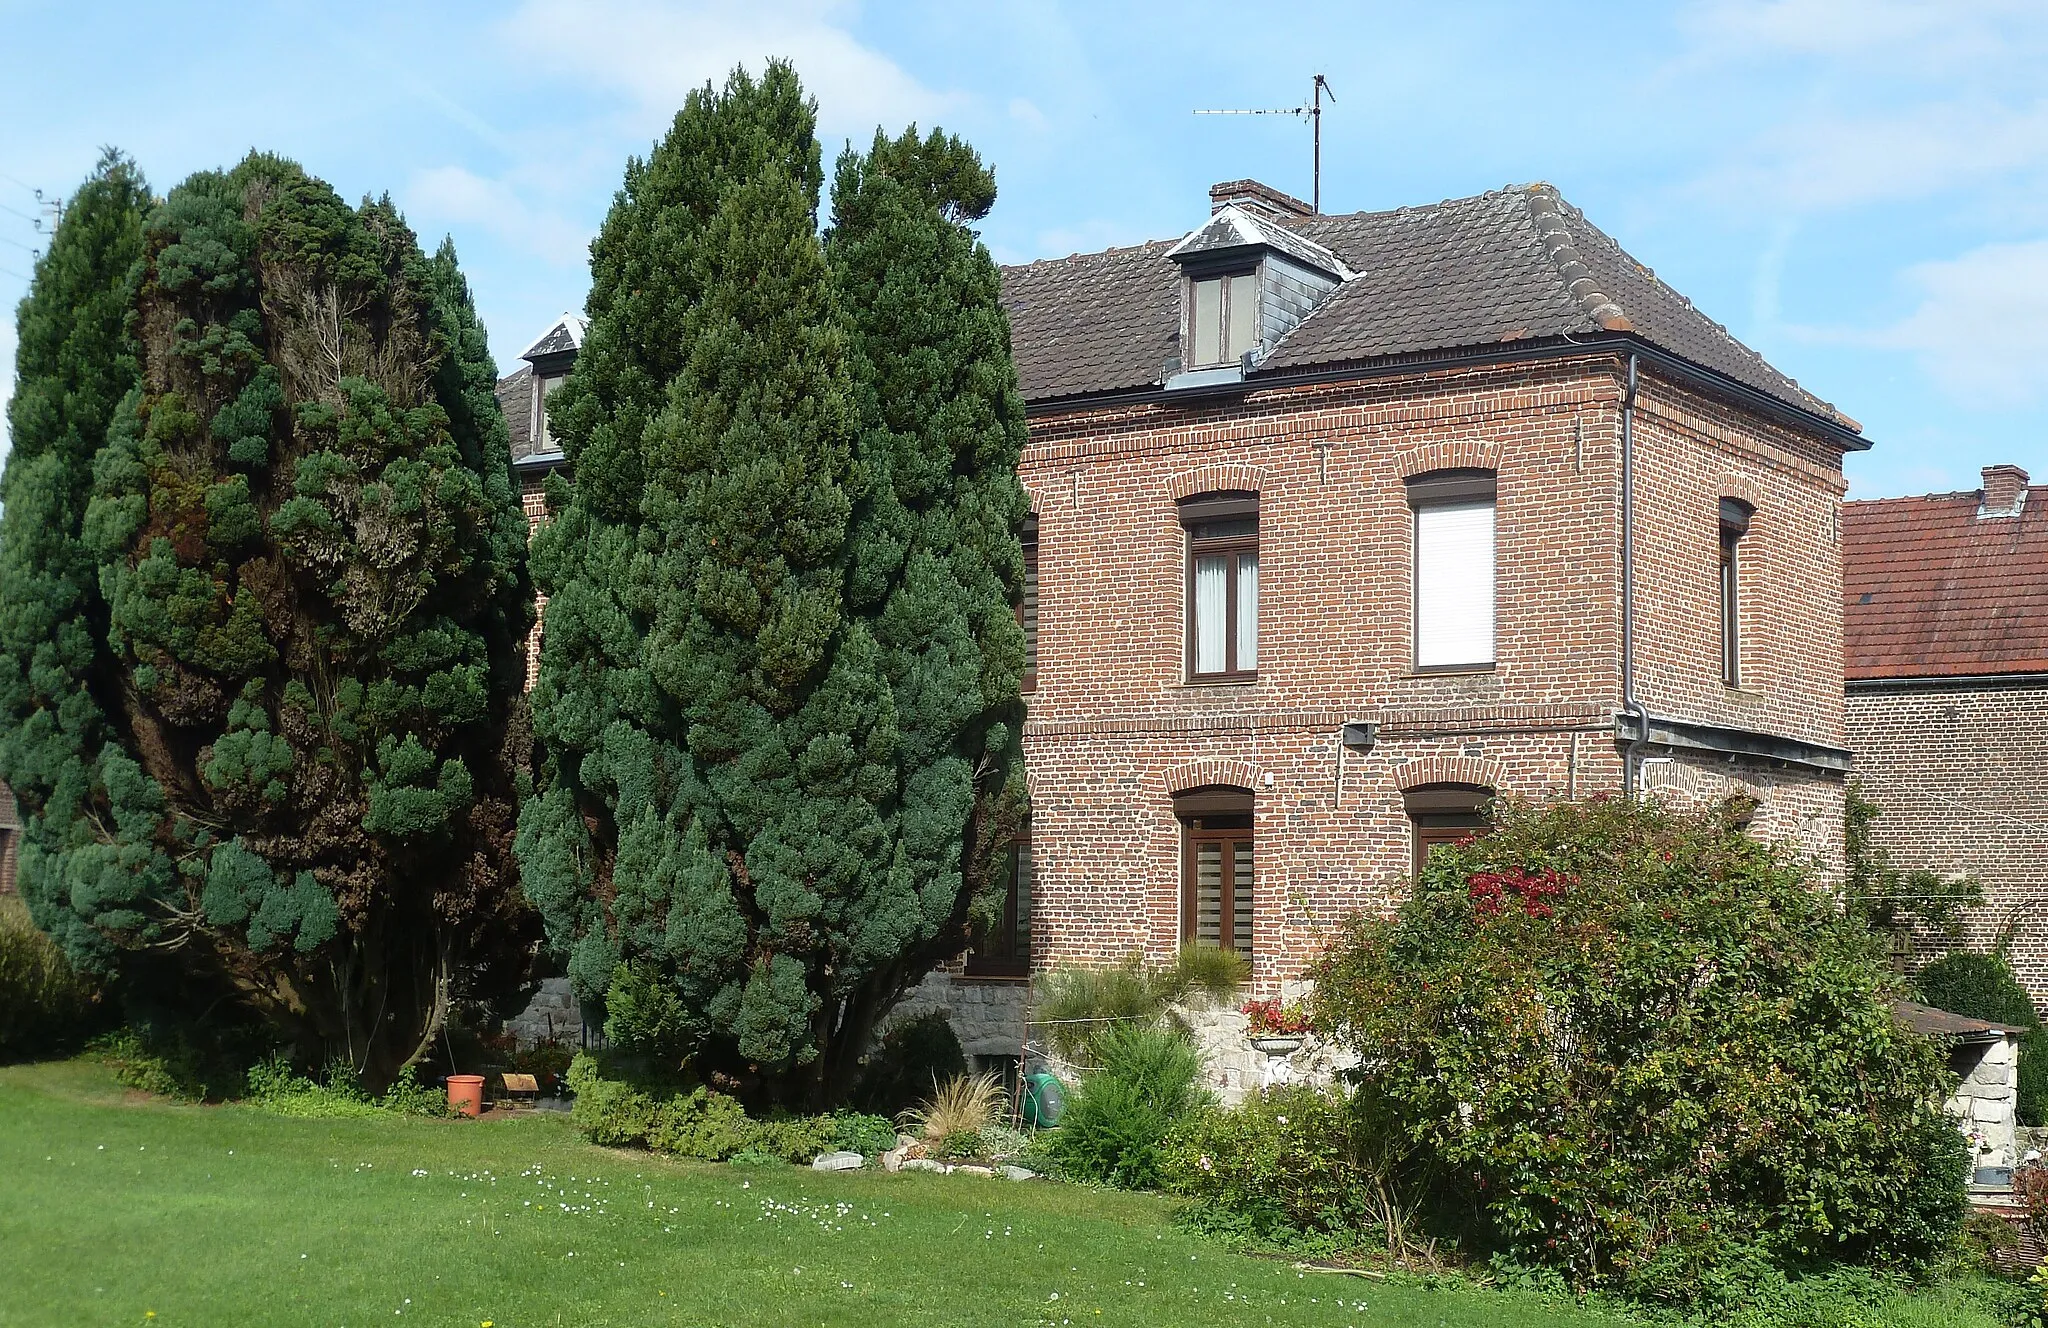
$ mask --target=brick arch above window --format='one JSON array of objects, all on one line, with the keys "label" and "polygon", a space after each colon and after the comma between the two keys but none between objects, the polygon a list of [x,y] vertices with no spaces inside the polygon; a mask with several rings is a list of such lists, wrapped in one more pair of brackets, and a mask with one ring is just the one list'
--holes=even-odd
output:
[{"label": "brick arch above window", "polygon": [[1394,768],[1392,774],[1397,787],[1404,792],[1426,785],[1441,784],[1460,784],[1486,787],[1499,790],[1506,774],[1498,761],[1476,757],[1429,756],[1412,760]]},{"label": "brick arch above window", "polygon": [[1240,463],[1213,463],[1171,476],[1165,484],[1169,500],[1176,501],[1199,494],[1217,492],[1260,492],[1262,487],[1262,468]]},{"label": "brick arch above window", "polygon": [[1430,443],[1395,454],[1400,477],[1406,479],[1439,470],[1499,470],[1502,450],[1502,444],[1480,440],[1451,440]]},{"label": "brick arch above window", "polygon": [[1718,498],[1735,499],[1747,505],[1754,513],[1765,508],[1765,495],[1761,486],[1747,476],[1729,474],[1723,476],[1718,483]]},{"label": "brick arch above window", "polygon": [[1207,758],[1167,770],[1164,779],[1167,794],[1173,795],[1204,787],[1227,786],[1256,791],[1260,788],[1264,772],[1250,762],[1225,758]]}]

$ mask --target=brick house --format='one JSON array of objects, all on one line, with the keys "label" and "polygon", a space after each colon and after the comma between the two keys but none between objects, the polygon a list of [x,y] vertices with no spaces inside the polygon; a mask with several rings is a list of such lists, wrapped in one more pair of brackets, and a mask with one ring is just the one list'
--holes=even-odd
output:
[{"label": "brick house", "polygon": [[4,784],[0,784],[0,894],[15,894],[21,831],[21,825],[18,807],[10,789]]},{"label": "brick house", "polygon": [[[543,486],[546,476],[565,462],[564,452],[547,431],[546,397],[564,382],[584,339],[585,321],[579,316],[566,312],[520,356],[525,365],[497,383],[495,394],[508,426],[511,456],[530,533],[547,518]],[[538,676],[540,630],[538,617],[530,635],[527,659],[527,685],[530,690]],[[545,611],[546,595],[538,595],[537,610]]]},{"label": "brick house", "polygon": [[1027,868],[1030,966],[1166,956],[1187,938],[1246,950],[1260,991],[1279,990],[1344,914],[1389,907],[1432,845],[1482,829],[1490,796],[1554,797],[1638,787],[1692,800],[1743,790],[1760,799],[1755,828],[1838,865],[1847,746],[1836,670],[1843,454],[1867,446],[1854,423],[1777,372],[1645,269],[1544,184],[1385,213],[1314,215],[1300,202],[1248,180],[1212,189],[1210,218],[1184,238],[1008,268],[1004,290],[1032,432],[1020,471],[1032,499],[1034,685],[1025,735],[1034,807]]},{"label": "brick house", "polygon": [[[1208,217],[1186,237],[1006,268],[1003,295],[1032,428],[1019,473],[1031,496],[1024,623],[1032,651],[1025,741],[1034,812],[1003,926],[912,996],[902,1013],[944,1007],[983,1069],[1018,1051],[1025,975],[1051,965],[1168,956],[1187,938],[1246,950],[1262,993],[1293,979],[1338,918],[1395,902],[1421,853],[1479,830],[1494,794],[1546,798],[1642,787],[1684,800],[1753,793],[1757,828],[1838,865],[1846,751],[1839,670],[1842,455],[1866,446],[1855,423],[1769,367],[1541,184],[1394,212],[1324,215],[1269,187],[1243,180],[1212,189]],[[544,375],[573,357],[575,333],[558,326],[500,388],[529,495],[561,456],[544,442]]]},{"label": "brick house", "polygon": [[1849,503],[1844,508],[1846,717],[1860,782],[1882,811],[1873,831],[1898,866],[1979,877],[1987,902],[1965,921],[1966,944],[1987,950],[2007,935],[2013,967],[2039,1007],[2048,1014],[2048,885],[2042,885],[2041,862],[2048,854],[2048,492],[2015,465],[1985,467],[1980,488],[1972,491]]}]

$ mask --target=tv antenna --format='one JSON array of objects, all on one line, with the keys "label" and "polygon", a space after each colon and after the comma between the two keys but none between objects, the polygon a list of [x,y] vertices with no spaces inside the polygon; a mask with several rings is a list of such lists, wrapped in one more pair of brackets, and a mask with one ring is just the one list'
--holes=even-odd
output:
[{"label": "tv antenna", "polygon": [[1325,75],[1318,73],[1313,76],[1311,99],[1309,103],[1283,108],[1215,109],[1196,109],[1193,113],[1197,115],[1289,115],[1308,118],[1312,127],[1312,210],[1320,214],[1320,119],[1323,112],[1322,99],[1326,93],[1332,103],[1336,100]]}]

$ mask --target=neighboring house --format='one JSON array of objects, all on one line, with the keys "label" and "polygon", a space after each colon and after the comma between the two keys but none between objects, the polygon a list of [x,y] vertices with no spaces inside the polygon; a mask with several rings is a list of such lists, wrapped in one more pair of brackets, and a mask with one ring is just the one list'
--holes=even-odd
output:
[{"label": "neighboring house", "polygon": [[21,830],[19,810],[11,790],[4,784],[0,784],[0,894],[15,894]]},{"label": "neighboring house", "polygon": [[[496,397],[509,427],[511,456],[530,533],[546,519],[543,486],[546,476],[565,462],[564,452],[548,431],[546,398],[564,382],[584,339],[585,320],[566,312],[521,355],[526,365],[496,385]],[[540,630],[538,617],[530,635],[527,662],[527,685],[530,690],[538,676]],[[545,611],[546,595],[538,595],[536,608]]]},{"label": "neighboring house", "polygon": [[1658,789],[1694,801],[1742,791],[1759,799],[1755,828],[1839,867],[1846,750],[1838,682],[1841,458],[1866,445],[1855,423],[1798,387],[1670,289],[1544,184],[1385,213],[1313,216],[1302,203],[1248,180],[1212,189],[1210,217],[1185,237],[1007,269],[1004,292],[1032,434],[1019,472],[1031,495],[1033,683],[1025,739],[1032,793],[1029,967],[1165,956],[1190,939],[1246,952],[1261,994],[1294,979],[1344,915],[1390,908],[1433,846],[1484,830],[1488,801]]},{"label": "neighboring house", "polygon": [[1985,467],[1980,490],[1849,503],[1844,510],[1847,720],[1859,779],[1881,811],[1873,832],[1898,866],[1980,878],[1987,902],[1965,920],[1967,944],[1988,950],[2005,937],[2016,974],[2045,1014],[2048,1009],[2048,775],[2048,487],[2030,487],[2027,473],[2014,465]]},{"label": "neighboring house", "polygon": [[[1031,498],[1023,620],[1031,653],[1025,741],[1034,812],[1002,924],[902,1008],[945,1008],[983,1069],[1018,1052],[1026,975],[1051,965],[1166,957],[1187,940],[1243,950],[1262,994],[1282,989],[1346,914],[1392,906],[1423,854],[1485,828],[1490,799],[1652,790],[1693,802],[1741,791],[1758,799],[1755,826],[1839,867],[1846,749],[1839,668],[1842,455],[1866,446],[1855,423],[1769,367],[1541,184],[1395,212],[1326,216],[1266,186],[1244,180],[1212,189],[1209,216],[1186,237],[1005,269],[1004,296],[1031,433],[1019,472]],[[501,387],[524,474],[561,462],[544,439],[544,375],[578,338],[558,327]]]}]

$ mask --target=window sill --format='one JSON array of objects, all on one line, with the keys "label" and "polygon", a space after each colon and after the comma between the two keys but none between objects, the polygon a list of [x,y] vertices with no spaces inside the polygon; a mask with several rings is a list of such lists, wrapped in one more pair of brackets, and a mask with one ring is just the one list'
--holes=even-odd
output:
[{"label": "window sill", "polygon": [[997,985],[1027,985],[1031,980],[1028,972],[1010,973],[1001,973],[979,972],[968,970],[954,977],[954,983]]},{"label": "window sill", "polygon": [[1234,686],[1249,686],[1258,682],[1258,676],[1255,672],[1247,674],[1215,675],[1200,675],[1184,678],[1182,686],[1200,688]]},{"label": "window sill", "polygon": [[1415,677],[1478,676],[1492,675],[1499,670],[1496,662],[1479,664],[1424,666],[1414,666],[1408,676]]}]

